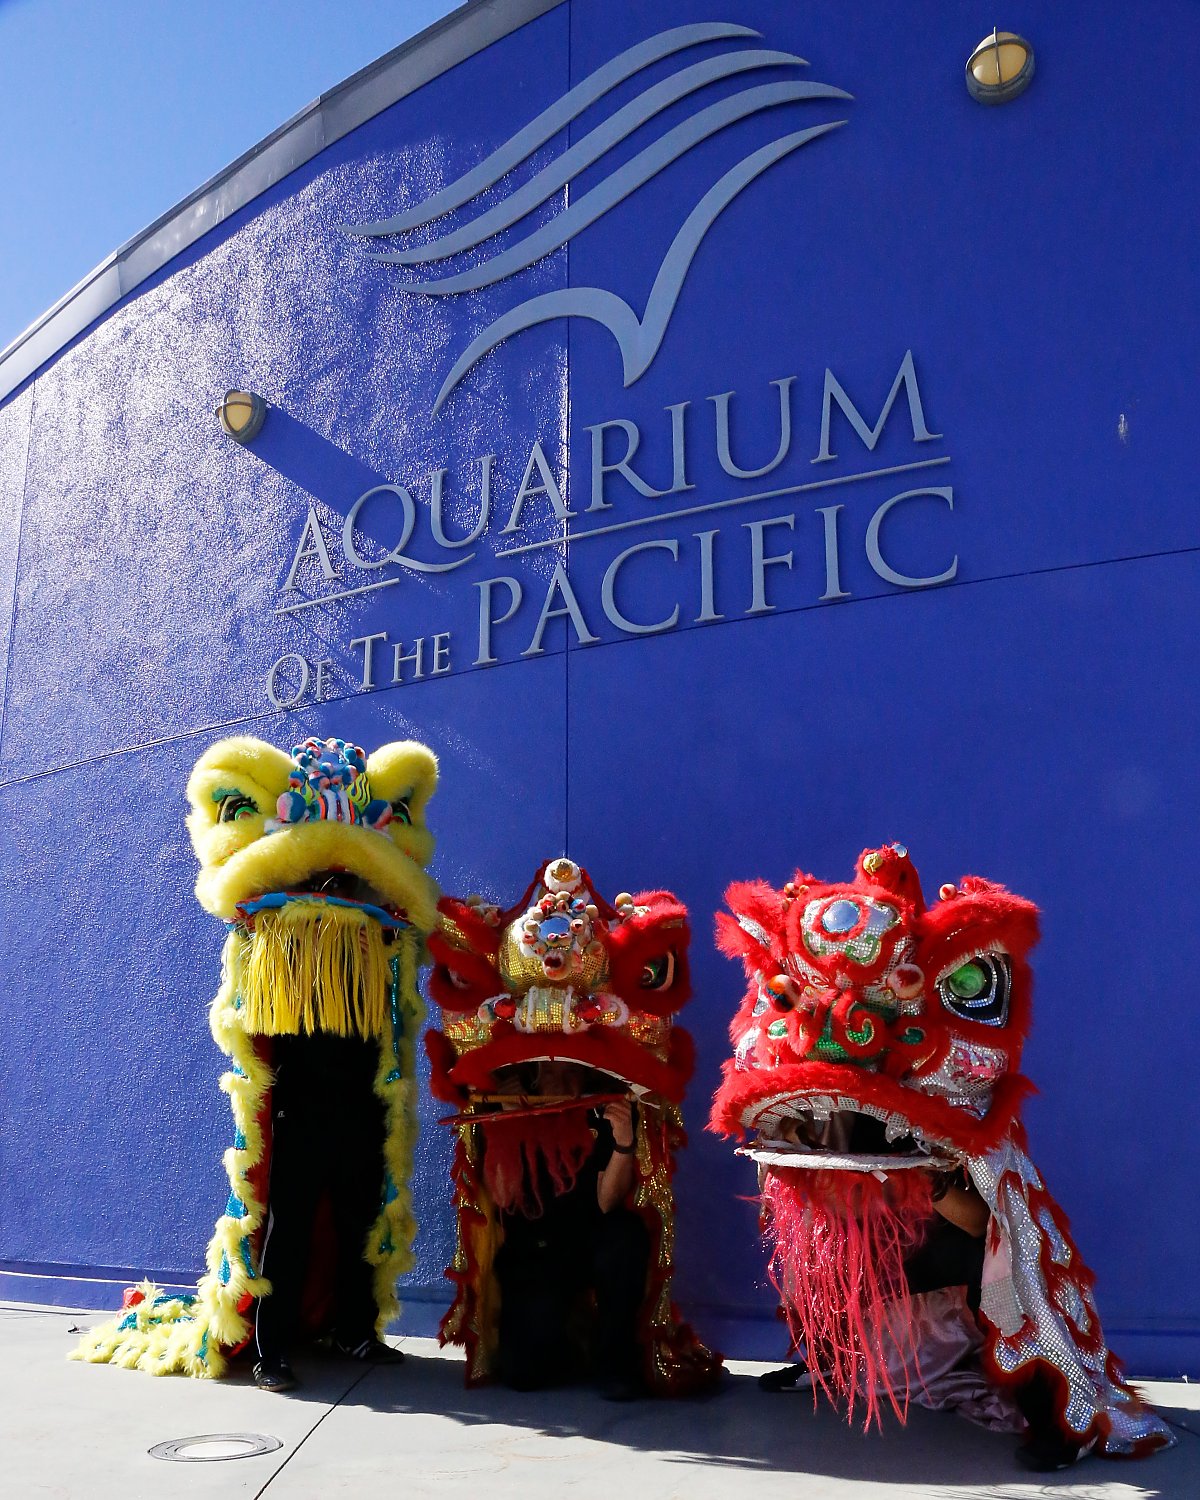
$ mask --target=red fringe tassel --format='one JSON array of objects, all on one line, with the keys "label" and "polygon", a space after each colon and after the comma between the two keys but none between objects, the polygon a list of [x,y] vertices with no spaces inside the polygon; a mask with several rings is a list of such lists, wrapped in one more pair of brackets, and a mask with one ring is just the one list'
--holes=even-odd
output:
[{"label": "red fringe tassel", "polygon": [[504,1212],[520,1212],[530,1218],[540,1217],[544,1209],[542,1199],[543,1165],[555,1196],[569,1192],[594,1146],[596,1139],[585,1108],[557,1112],[547,1120],[526,1115],[510,1119],[501,1114],[480,1117],[478,1122],[485,1132],[483,1176],[493,1202]]},{"label": "red fringe tassel", "polygon": [[904,1271],[905,1260],[921,1244],[932,1211],[931,1184],[925,1172],[895,1172],[883,1183],[871,1175],[853,1172],[767,1169],[762,1187],[764,1233],[771,1251],[770,1277],[780,1297],[794,1343],[801,1348],[813,1379],[814,1402],[818,1388],[845,1410],[851,1422],[858,1398],[865,1406],[864,1430],[881,1423],[881,1394],[902,1423],[907,1417],[909,1380],[896,1390],[888,1366],[905,1369],[915,1352],[910,1340],[911,1306]]}]

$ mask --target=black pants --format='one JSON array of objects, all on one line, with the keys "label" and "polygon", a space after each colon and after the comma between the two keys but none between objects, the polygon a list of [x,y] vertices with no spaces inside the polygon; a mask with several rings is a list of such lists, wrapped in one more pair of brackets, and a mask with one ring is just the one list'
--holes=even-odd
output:
[{"label": "black pants", "polygon": [[579,1302],[588,1291],[594,1293],[596,1314],[591,1342],[591,1372],[600,1379],[637,1377],[642,1370],[636,1323],[645,1293],[650,1238],[641,1217],[628,1210],[617,1209],[598,1217],[586,1236],[536,1235],[537,1220],[508,1235],[496,1256],[495,1271],[500,1286],[499,1375],[503,1382],[518,1389],[535,1389],[576,1376],[582,1368],[582,1351],[572,1333]]},{"label": "black pants", "polygon": [[379,1051],[373,1042],[321,1035],[276,1039],[268,1211],[261,1256],[261,1272],[273,1285],[272,1295],[259,1299],[256,1323],[257,1356],[270,1360],[287,1357],[296,1336],[307,1275],[315,1211],[323,1193],[329,1194],[336,1236],[336,1261],[334,1267],[333,1332],[350,1347],[373,1335],[377,1313],[372,1267],[362,1258],[367,1235],[380,1212],[384,1165],[385,1108],[372,1091]]},{"label": "black pants", "polygon": [[967,1304],[973,1312],[979,1312],[982,1272],[985,1244],[984,1237],[975,1237],[950,1222],[938,1217],[931,1221],[925,1240],[905,1261],[905,1277],[910,1294],[916,1295],[948,1287],[961,1285],[965,1287]]}]

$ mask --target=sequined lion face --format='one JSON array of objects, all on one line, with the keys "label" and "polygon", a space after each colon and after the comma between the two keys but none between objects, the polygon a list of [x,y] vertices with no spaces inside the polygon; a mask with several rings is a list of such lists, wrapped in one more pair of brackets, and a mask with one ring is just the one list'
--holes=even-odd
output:
[{"label": "sequined lion face", "polygon": [[[972,1153],[999,1138],[1011,1124],[1028,1085],[1017,1072],[1028,1026],[1031,980],[1025,956],[1037,940],[1037,910],[1031,903],[986,880],[970,877],[941,888],[938,902],[927,910],[916,871],[902,845],[865,851],[849,884],[826,884],[800,872],[780,891],[758,881],[735,885],[726,893],[731,915],[718,915],[718,938],[723,951],[742,960],[750,983],[730,1032],[735,1048],[714,1103],[712,1126],[730,1135],[755,1130],[765,1139],[828,1144],[834,1126],[863,1115],[881,1123],[890,1142],[910,1138],[918,1145]],[[852,1135],[845,1127],[832,1135],[844,1144]]]},{"label": "sequined lion face", "polygon": [[387,744],[368,757],[361,748],[340,739],[308,740],[288,753],[255,738],[237,737],[215,743],[198,761],[188,782],[188,828],[201,868],[195,891],[205,909],[228,922],[245,915],[248,905],[269,894],[284,892],[324,895],[333,900],[374,902],[428,930],[436,921],[436,890],[423,868],[432,855],[433,841],[425,822],[425,807],[437,784],[436,758],[425,746],[410,741]]},{"label": "sequined lion face", "polygon": [[671,1021],[690,994],[687,959],[689,935],[686,910],[669,892],[621,893],[611,905],[595,892],[585,871],[566,858],[546,862],[521,901],[507,911],[478,900],[441,902],[441,926],[429,941],[435,965],[429,991],[443,1010],[443,1032],[429,1034],[434,1093],[453,1101],[492,1090],[505,1075],[529,1063],[551,1061],[573,1064],[637,1092],[651,1092],[679,1101],[692,1066],[690,1041]]}]

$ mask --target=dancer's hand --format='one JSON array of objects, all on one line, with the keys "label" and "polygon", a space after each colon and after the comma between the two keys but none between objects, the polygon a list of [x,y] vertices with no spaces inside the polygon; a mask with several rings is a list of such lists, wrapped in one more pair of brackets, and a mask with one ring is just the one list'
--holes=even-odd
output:
[{"label": "dancer's hand", "polygon": [[628,1150],[634,1145],[634,1128],[632,1103],[627,1097],[605,1104],[602,1111],[603,1117],[608,1123],[612,1132],[616,1149],[623,1152]]},{"label": "dancer's hand", "polygon": [[928,1171],[934,1186],[933,1207],[940,1216],[975,1238],[981,1238],[986,1230],[991,1211],[971,1181],[958,1171],[947,1173]]},{"label": "dancer's hand", "polygon": [[608,1213],[620,1206],[633,1186],[635,1178],[635,1122],[632,1102],[627,1097],[606,1104],[601,1113],[608,1123],[614,1139],[614,1152],[597,1179],[597,1200],[602,1213]]}]

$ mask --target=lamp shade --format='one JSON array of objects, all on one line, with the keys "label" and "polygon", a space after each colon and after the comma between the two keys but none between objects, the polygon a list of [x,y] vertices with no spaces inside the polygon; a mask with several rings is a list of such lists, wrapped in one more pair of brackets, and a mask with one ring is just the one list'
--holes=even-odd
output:
[{"label": "lamp shade", "polygon": [[249,392],[229,389],[225,394],[217,413],[224,431],[236,441],[243,444],[252,440],[261,429],[267,410],[265,401],[259,395]]},{"label": "lamp shade", "polygon": [[966,84],[971,95],[981,103],[992,104],[1004,103],[1016,97],[1026,89],[1034,74],[1034,54],[1032,46],[1026,39],[1012,32],[996,30],[975,48],[966,64]]}]

